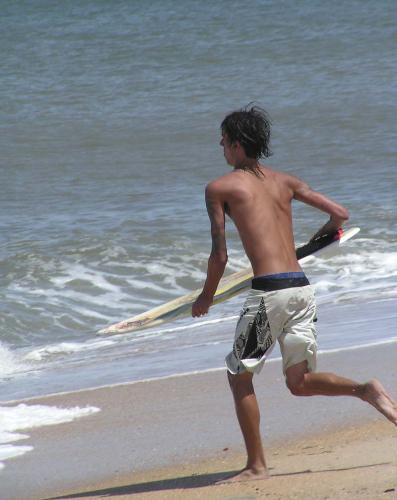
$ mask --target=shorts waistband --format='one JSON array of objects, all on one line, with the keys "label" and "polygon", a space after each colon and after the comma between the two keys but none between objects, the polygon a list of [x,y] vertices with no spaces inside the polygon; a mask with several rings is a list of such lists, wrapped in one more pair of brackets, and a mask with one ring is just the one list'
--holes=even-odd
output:
[{"label": "shorts waistband", "polygon": [[306,276],[303,272],[294,272],[290,273],[281,273],[277,274],[267,275],[256,277],[252,279],[252,289],[266,291],[272,291],[284,289],[288,288],[299,287],[310,285],[310,283]]}]

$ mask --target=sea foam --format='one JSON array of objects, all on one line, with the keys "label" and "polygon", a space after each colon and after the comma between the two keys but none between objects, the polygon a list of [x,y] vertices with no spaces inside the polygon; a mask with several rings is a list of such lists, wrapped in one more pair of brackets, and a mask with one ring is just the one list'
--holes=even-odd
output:
[{"label": "sea foam", "polygon": [[0,407],[0,469],[4,468],[4,460],[20,456],[32,450],[33,446],[29,445],[25,446],[15,445],[14,442],[30,438],[29,435],[19,433],[18,431],[50,425],[54,425],[69,422],[77,418],[88,416],[101,410],[95,407],[89,407],[81,408],[77,407],[69,408],[62,408],[40,405],[32,405],[20,404],[16,406],[4,406]]},{"label": "sea foam", "polygon": [[0,341],[0,378],[8,376],[12,374],[21,373],[27,370],[27,365],[17,358],[17,356],[3,344]]}]

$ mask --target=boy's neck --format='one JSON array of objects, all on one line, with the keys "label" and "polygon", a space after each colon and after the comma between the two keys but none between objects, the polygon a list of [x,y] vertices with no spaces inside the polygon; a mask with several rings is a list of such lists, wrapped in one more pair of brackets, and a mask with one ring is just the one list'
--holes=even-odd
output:
[{"label": "boy's neck", "polygon": [[259,161],[253,158],[244,158],[244,159],[237,161],[235,165],[234,166],[234,170],[252,170],[260,167],[260,165]]}]

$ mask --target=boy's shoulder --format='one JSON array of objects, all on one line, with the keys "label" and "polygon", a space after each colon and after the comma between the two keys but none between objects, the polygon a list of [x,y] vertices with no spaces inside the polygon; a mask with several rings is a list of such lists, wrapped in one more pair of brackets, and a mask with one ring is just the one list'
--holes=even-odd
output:
[{"label": "boy's shoulder", "polygon": [[207,184],[206,189],[208,191],[214,191],[223,190],[232,186],[235,184],[236,178],[234,171],[225,174],[212,180]]}]

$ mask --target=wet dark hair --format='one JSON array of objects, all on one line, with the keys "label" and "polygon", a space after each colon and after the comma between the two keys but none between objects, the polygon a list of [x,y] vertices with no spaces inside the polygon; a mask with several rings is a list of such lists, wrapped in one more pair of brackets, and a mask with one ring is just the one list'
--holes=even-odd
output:
[{"label": "wet dark hair", "polygon": [[270,118],[265,110],[257,106],[251,106],[251,103],[246,107],[228,114],[224,119],[221,125],[222,134],[226,134],[231,144],[238,142],[240,143],[248,157],[258,159],[262,157],[269,157],[272,153],[269,147],[270,139],[270,129],[271,123]]}]

